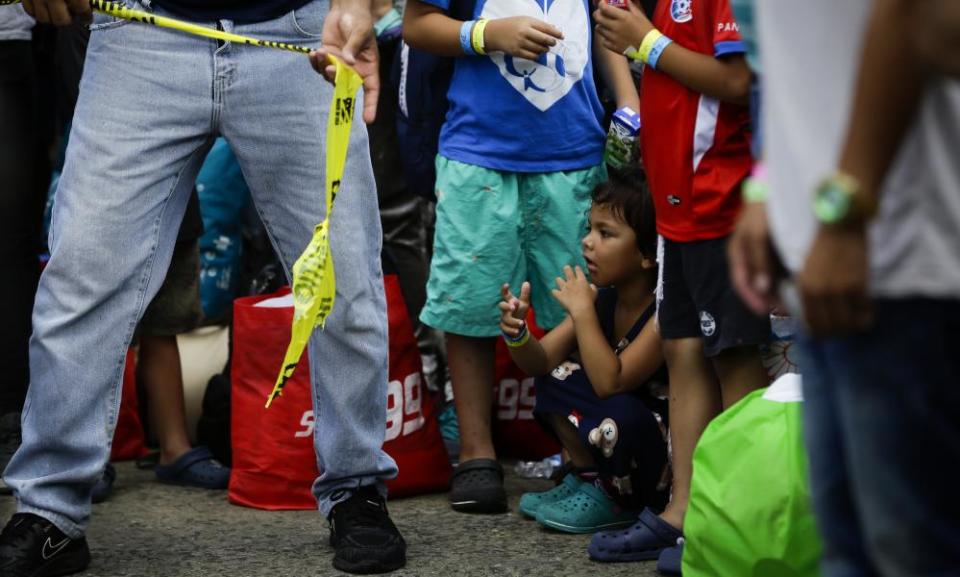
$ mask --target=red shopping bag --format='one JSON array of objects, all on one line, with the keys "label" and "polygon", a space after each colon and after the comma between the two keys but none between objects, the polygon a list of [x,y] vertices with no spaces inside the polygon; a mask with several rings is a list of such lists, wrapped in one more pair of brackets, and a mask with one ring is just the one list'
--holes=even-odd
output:
[{"label": "red shopping bag", "polygon": [[127,353],[125,362],[119,411],[111,449],[111,461],[117,461],[138,459],[145,456],[148,451],[145,445],[145,433],[139,412],[136,385],[136,361],[134,352],[131,348]]},{"label": "red shopping bag", "polygon": [[397,478],[386,483],[392,497],[447,491],[452,470],[437,419],[435,406],[423,379],[421,359],[410,316],[407,310],[397,275],[384,275],[389,320],[389,373],[385,449],[396,461],[400,471]]},{"label": "red shopping bag", "polygon": [[[496,361],[493,418],[493,438],[498,455],[533,460],[538,460],[559,452],[561,447],[554,437],[547,433],[534,418],[533,413],[536,401],[534,378],[525,374],[512,360],[503,339],[498,339],[496,347]],[[532,309],[526,320],[532,335],[541,338],[545,332],[537,326]]]},{"label": "red shopping bag", "polygon": [[[232,425],[233,465],[228,496],[232,503],[263,509],[312,509],[317,507],[310,488],[318,473],[313,444],[314,421],[307,354],[303,356],[292,378],[287,382],[283,395],[267,410],[264,405],[282,361],[289,338],[293,311],[292,306],[265,306],[290,293],[288,288],[271,295],[238,299],[234,305],[234,326],[232,372]],[[450,467],[432,405],[427,397],[421,374],[420,359],[410,322],[395,275],[385,275],[389,322],[390,346],[387,428],[384,449],[396,460],[400,470],[398,477],[386,484],[392,497],[442,490],[448,487]]]}]

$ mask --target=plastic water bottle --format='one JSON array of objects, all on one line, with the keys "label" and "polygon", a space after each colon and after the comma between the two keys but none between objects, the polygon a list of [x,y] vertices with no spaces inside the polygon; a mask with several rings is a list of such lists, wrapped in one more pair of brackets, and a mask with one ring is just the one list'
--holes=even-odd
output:
[{"label": "plastic water bottle", "polygon": [[519,461],[513,470],[521,477],[528,478],[549,478],[555,470],[561,466],[561,457],[559,453],[539,461]]}]

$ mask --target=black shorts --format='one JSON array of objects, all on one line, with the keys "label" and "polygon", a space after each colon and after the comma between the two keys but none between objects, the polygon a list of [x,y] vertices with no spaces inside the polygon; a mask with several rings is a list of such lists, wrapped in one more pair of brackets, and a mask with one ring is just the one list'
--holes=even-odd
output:
[{"label": "black shorts", "polygon": [[161,336],[173,336],[189,332],[196,328],[202,320],[202,308],[199,290],[199,247],[197,241],[183,241],[176,244],[170,265],[164,281],[157,294],[147,307],[138,327],[138,335]]},{"label": "black shorts", "polygon": [[734,290],[730,280],[726,255],[727,237],[702,241],[677,242],[662,238],[662,253],[660,259],[660,291],[658,295],[658,323],[662,339],[703,337],[705,354],[710,358],[730,348],[758,345],[768,342],[770,338],[769,316],[757,316],[746,307]]}]

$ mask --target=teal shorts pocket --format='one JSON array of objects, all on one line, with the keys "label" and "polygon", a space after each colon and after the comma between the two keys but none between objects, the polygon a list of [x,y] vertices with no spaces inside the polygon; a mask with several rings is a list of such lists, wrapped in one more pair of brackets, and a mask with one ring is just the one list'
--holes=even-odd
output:
[{"label": "teal shorts pocket", "polygon": [[436,229],[433,257],[427,289],[427,302],[420,318],[427,325],[456,334],[478,337],[498,336],[500,288],[504,282],[518,288],[523,281],[531,281],[533,305],[540,325],[548,329],[563,320],[564,313],[550,293],[553,281],[567,264],[583,264],[579,240],[585,235],[586,216],[593,188],[607,176],[602,166],[576,171],[530,174],[502,172],[437,156],[437,182]]}]

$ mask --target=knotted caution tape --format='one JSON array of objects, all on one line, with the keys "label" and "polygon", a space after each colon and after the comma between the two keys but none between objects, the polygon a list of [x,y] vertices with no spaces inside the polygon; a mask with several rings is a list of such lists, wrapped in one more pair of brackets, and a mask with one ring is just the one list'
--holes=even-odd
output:
[{"label": "knotted caution tape", "polygon": [[[356,92],[362,84],[362,77],[335,57],[329,56],[336,68],[334,97],[327,124],[325,201],[326,217],[315,229],[312,239],[293,267],[294,317],[291,336],[280,373],[266,403],[268,408],[274,399],[280,396],[286,383],[292,376],[311,334],[316,327],[323,328],[334,304],[336,290],[335,271],[330,246],[330,217],[344,170],[356,101]],[[90,0],[91,10],[118,18],[224,41],[307,54],[311,52],[311,48],[239,35],[129,8],[121,3],[104,0]],[[0,6],[18,3],[22,0],[0,0]]]},{"label": "knotted caution tape", "polygon": [[290,340],[279,376],[266,404],[268,408],[274,399],[281,395],[286,382],[291,378],[312,332],[315,327],[323,327],[334,304],[336,289],[334,267],[330,246],[330,220],[335,199],[338,192],[343,174],[356,101],[355,95],[362,84],[362,78],[353,70],[335,58],[336,72],[333,104],[327,121],[326,150],[326,181],[325,186],[326,218],[316,227],[311,241],[293,267],[293,278],[294,317]]}]

